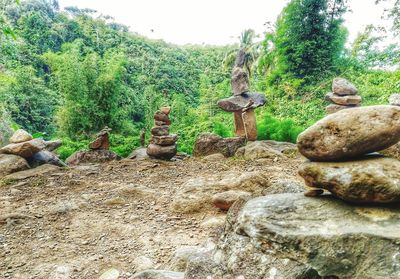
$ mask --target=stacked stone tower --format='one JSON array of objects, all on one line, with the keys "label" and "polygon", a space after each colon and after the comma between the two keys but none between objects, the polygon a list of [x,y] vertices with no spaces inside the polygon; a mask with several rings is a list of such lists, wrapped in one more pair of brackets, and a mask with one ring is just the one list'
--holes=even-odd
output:
[{"label": "stacked stone tower", "polygon": [[341,78],[334,78],[332,86],[332,92],[326,95],[326,100],[332,103],[332,104],[326,107],[326,114],[330,114],[334,113],[343,109],[352,108],[360,106],[362,100],[361,96],[357,95],[358,91],[356,87],[351,83],[345,79]]},{"label": "stacked stone tower", "polygon": [[147,148],[147,153],[150,157],[160,159],[169,160],[175,156],[177,152],[177,148],[176,143],[177,139],[177,135],[173,134],[169,134],[169,127],[171,123],[169,118],[170,108],[168,107],[163,107],[155,113],[154,118],[155,122],[155,126],[151,130],[151,137],[149,146]]}]

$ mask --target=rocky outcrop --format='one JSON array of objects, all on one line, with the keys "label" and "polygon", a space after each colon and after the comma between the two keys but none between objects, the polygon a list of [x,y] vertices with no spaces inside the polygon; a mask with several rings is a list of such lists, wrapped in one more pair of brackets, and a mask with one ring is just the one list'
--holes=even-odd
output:
[{"label": "rocky outcrop", "polygon": [[251,193],[252,195],[259,196],[263,190],[268,187],[268,174],[259,171],[247,172],[228,171],[211,176],[206,177],[202,176],[195,178],[189,180],[180,187],[175,196],[172,205],[172,209],[177,212],[185,213],[198,212],[202,210],[215,208],[212,201],[215,194],[227,191],[243,191]]},{"label": "rocky outcrop", "polygon": [[91,163],[102,163],[121,159],[118,155],[111,151],[109,150],[99,149],[97,150],[83,151],[79,151],[72,154],[68,159],[67,157],[66,163],[69,165],[75,165]]},{"label": "rocky outcrop", "polygon": [[299,173],[305,180],[308,186],[315,188],[321,188],[329,191],[336,196],[344,200],[357,203],[391,203],[400,201],[400,161],[394,159],[377,156],[366,156],[355,161],[324,163],[309,162],[303,165]]},{"label": "rocky outcrop", "polygon": [[189,262],[185,278],[217,278],[221,279],[242,278],[258,278],[293,279],[316,278],[367,279],[385,279],[390,278],[399,273],[398,263],[399,251],[400,208],[366,208],[349,206],[341,201],[329,197],[307,198],[300,194],[280,194],[256,198],[247,202],[239,212],[228,217],[224,234],[212,256],[199,259],[194,259]]},{"label": "rocky outcrop", "polygon": [[241,157],[252,160],[252,159],[271,158],[279,158],[284,157],[284,154],[297,154],[297,148],[295,144],[283,142],[269,141],[253,141],[255,142],[250,142],[245,146],[239,148],[235,155]]},{"label": "rocky outcrop", "polygon": [[29,169],[29,166],[27,162],[24,158],[14,155],[4,154],[0,154],[0,177],[2,177],[16,172],[23,171]]},{"label": "rocky outcrop", "polygon": [[194,146],[193,155],[196,157],[206,156],[219,153],[223,154],[226,157],[233,157],[238,149],[246,144],[246,139],[241,137],[227,138],[223,138],[217,135],[209,133],[202,133],[197,139]]},{"label": "rocky outcrop", "polygon": [[60,168],[56,166],[48,164],[46,164],[40,166],[36,168],[26,170],[17,172],[6,176],[3,179],[6,181],[18,181],[26,179],[33,177],[47,175],[54,172],[60,171]]},{"label": "rocky outcrop", "polygon": [[392,106],[371,106],[369,107],[362,107],[349,110],[343,110],[322,119],[299,135],[297,143],[300,152],[309,159],[315,161],[332,161],[356,157],[368,153],[383,150],[400,141],[400,107]]}]

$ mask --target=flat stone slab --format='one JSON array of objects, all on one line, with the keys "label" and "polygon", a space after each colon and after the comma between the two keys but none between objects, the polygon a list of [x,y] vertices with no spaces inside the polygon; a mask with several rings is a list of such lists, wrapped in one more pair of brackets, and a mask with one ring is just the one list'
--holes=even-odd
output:
[{"label": "flat stone slab", "polygon": [[326,99],[334,103],[334,104],[346,106],[353,105],[353,106],[358,105],[361,103],[362,99],[362,97],[357,95],[353,95],[341,96],[334,93],[329,93],[326,95]]},{"label": "flat stone slab", "polygon": [[254,109],[255,108],[265,105],[267,101],[265,95],[261,93],[243,93],[243,94],[220,100],[217,103],[218,106],[225,111],[230,112],[240,111],[245,108],[250,103],[248,102],[253,102],[253,104],[249,107]]}]

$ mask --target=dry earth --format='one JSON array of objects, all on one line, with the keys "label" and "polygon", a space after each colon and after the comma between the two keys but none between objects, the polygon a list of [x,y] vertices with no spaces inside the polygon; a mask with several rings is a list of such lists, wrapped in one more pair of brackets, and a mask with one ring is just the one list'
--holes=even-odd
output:
[{"label": "dry earth", "polygon": [[117,268],[121,273],[121,278],[131,278],[140,268],[137,257],[145,256],[151,259],[156,269],[168,269],[173,254],[176,249],[183,246],[199,246],[214,242],[218,239],[220,229],[200,226],[208,217],[225,215],[220,210],[206,207],[200,213],[186,214],[174,212],[170,206],[181,186],[190,179],[210,176],[231,170],[244,172],[259,171],[265,174],[271,179],[282,178],[299,179],[296,175],[300,159],[277,158],[248,161],[234,159],[212,162],[199,159],[190,159],[175,162],[123,160],[106,164],[81,166],[13,183],[4,183],[0,188],[0,278],[98,278],[102,273],[110,268]]}]

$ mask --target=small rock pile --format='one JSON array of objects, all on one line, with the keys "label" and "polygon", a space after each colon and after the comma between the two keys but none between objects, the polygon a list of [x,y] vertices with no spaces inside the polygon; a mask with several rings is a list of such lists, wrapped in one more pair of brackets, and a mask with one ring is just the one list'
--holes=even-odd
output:
[{"label": "small rock pile", "polygon": [[106,126],[97,134],[95,140],[89,144],[89,151],[78,151],[74,153],[65,160],[68,165],[75,165],[91,163],[102,163],[121,159],[117,154],[109,150],[109,133],[112,129]]},{"label": "small rock pile", "polygon": [[344,109],[357,107],[360,106],[362,100],[361,96],[357,95],[358,91],[356,87],[351,83],[347,80],[342,78],[334,78],[332,85],[332,92],[328,93],[325,97],[327,101],[333,103],[326,107],[326,113],[331,114]]},{"label": "small rock pile", "polygon": [[21,129],[15,132],[9,140],[10,144],[5,146],[0,149],[0,176],[5,176],[15,172],[22,171],[32,168],[35,168],[45,164],[49,164],[62,167],[66,165],[59,159],[57,155],[52,152],[62,145],[62,141],[45,141],[42,139],[33,139],[32,135]]},{"label": "small rock pile", "polygon": [[301,134],[298,139],[299,152],[312,161],[304,164],[299,173],[304,179],[307,185],[313,189],[306,195],[318,195],[323,193],[322,189],[328,190],[334,195],[346,201],[357,203],[391,203],[400,201],[400,164],[398,160],[371,153],[386,149],[400,141],[400,106],[375,106],[355,108],[350,110],[343,110],[328,116],[316,123]]},{"label": "small rock pile", "polygon": [[177,144],[176,146],[177,138],[177,134],[169,134],[169,127],[171,124],[170,118],[169,120],[170,107],[161,107],[160,110],[155,113],[154,118],[155,122],[155,126],[151,130],[151,135],[150,143],[147,148],[147,153],[150,157],[158,159],[170,160],[176,155],[177,151]]}]

